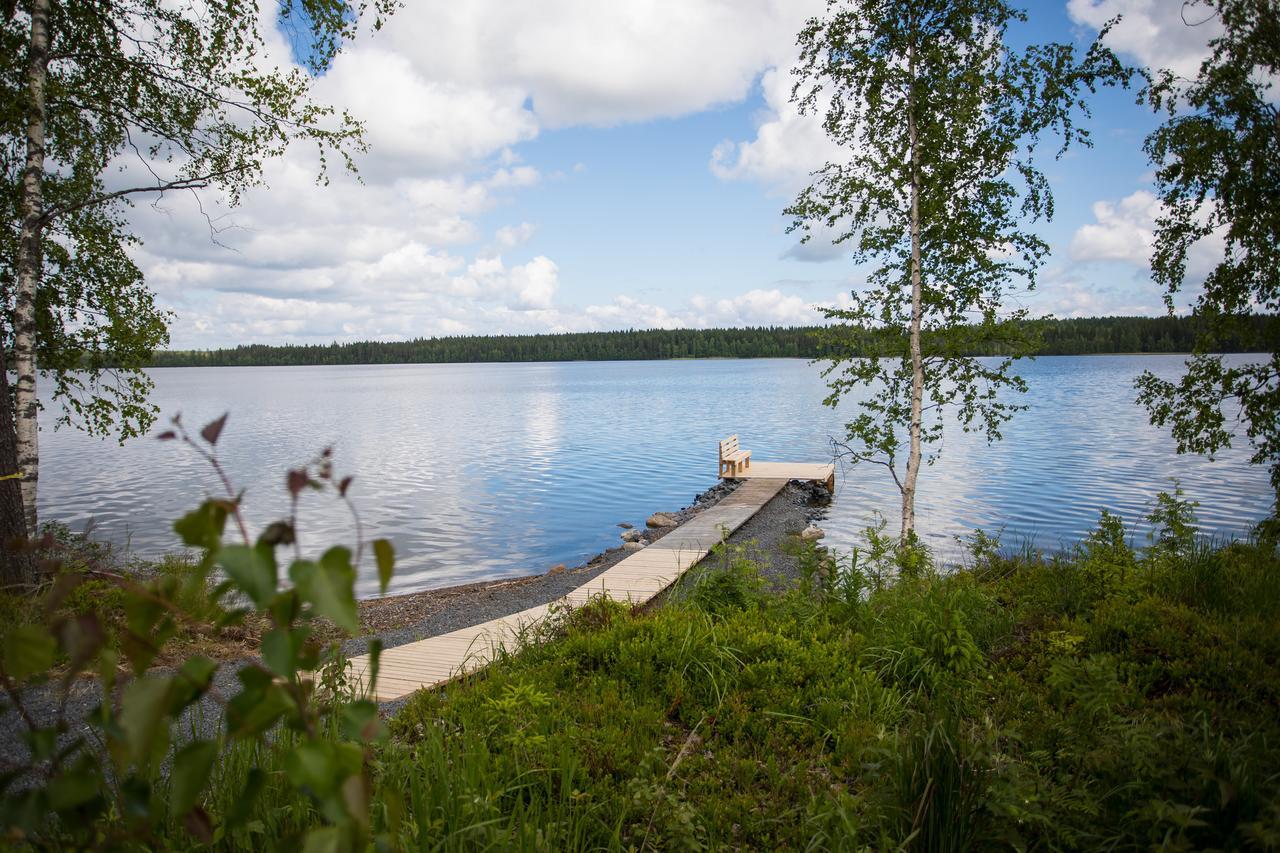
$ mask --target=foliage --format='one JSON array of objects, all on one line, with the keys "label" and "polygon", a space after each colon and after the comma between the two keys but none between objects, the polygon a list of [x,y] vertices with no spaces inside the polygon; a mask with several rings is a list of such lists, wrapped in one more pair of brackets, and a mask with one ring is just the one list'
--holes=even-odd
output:
[{"label": "foliage", "polygon": [[[295,784],[295,754],[316,736],[331,744],[358,743],[368,799],[368,830],[390,848],[473,849],[1033,849],[1274,849],[1280,829],[1280,625],[1280,552],[1262,542],[1213,545],[1195,537],[1193,508],[1174,493],[1156,501],[1154,546],[1137,553],[1116,517],[1105,516],[1092,536],[1064,555],[1006,551],[990,533],[974,536],[970,565],[941,573],[926,555],[911,574],[899,570],[892,542],[838,559],[808,544],[801,552],[802,582],[782,595],[757,595],[749,564],[731,549],[711,568],[687,578],[662,607],[639,613],[603,598],[563,615],[542,631],[544,642],[499,656],[489,668],[439,691],[415,693],[391,721],[391,739],[362,742],[331,713],[312,731],[285,726],[268,737],[223,737],[199,801],[223,848],[281,847],[331,819],[324,792]],[[156,847],[190,846],[192,839],[172,809],[148,839]],[[338,666],[326,675],[331,693],[346,689]]]},{"label": "foliage", "polygon": [[[459,336],[392,342],[367,341],[324,345],[248,345],[205,351],[161,351],[154,354],[151,365],[159,367],[553,361],[695,358],[818,358],[828,351],[816,336],[817,327],[777,328],[634,330],[604,332],[499,336]],[[1040,342],[1035,355],[1189,352],[1196,338],[1196,319],[1188,317],[1106,317],[1039,321]],[[870,331],[849,329],[841,344],[850,353],[872,353],[878,345],[868,342]],[[1280,334],[1280,317],[1253,317],[1249,341],[1268,334]],[[978,357],[1010,354],[1000,341],[986,341],[963,353]],[[1229,339],[1223,351],[1246,351],[1244,343]]]},{"label": "foliage", "polygon": [[[643,617],[608,606],[609,617],[584,620],[547,645],[530,648],[445,693],[418,693],[392,722],[393,741],[382,750],[378,791],[406,790],[400,836],[407,846],[430,836],[445,850],[480,846],[573,849],[888,849],[1217,847],[1265,849],[1280,828],[1280,729],[1275,712],[1280,694],[1280,634],[1272,616],[1280,583],[1280,554],[1256,544],[1134,552],[1113,516],[1075,551],[1053,558],[1001,551],[989,535],[977,542],[973,566],[948,574],[888,575],[875,584],[865,555],[834,561],[811,547],[806,552],[808,583],[781,597],[764,597],[745,607],[711,607],[691,589]],[[1187,573],[1222,589],[1206,603],[1188,594]],[[1171,495],[1154,512],[1168,513]]]},{"label": "foliage", "polygon": [[[154,351],[168,343],[169,314],[159,308],[127,250],[138,241],[126,232],[123,211],[91,207],[52,219],[45,227],[43,282],[35,303],[36,356],[41,369],[49,372],[55,384],[49,398],[62,402],[56,423],[81,426],[94,435],[106,435],[117,427],[122,438],[143,433],[154,420],[154,409],[146,400],[154,382],[142,371]],[[8,311],[16,299],[15,265],[17,232],[12,227],[0,230],[0,302]],[[18,183],[11,172],[0,187],[5,211],[16,211]],[[0,344],[12,348],[11,321]],[[64,190],[54,181],[48,192],[55,198]],[[5,221],[16,223],[19,218],[10,215]]]},{"label": "foliage", "polygon": [[[1145,92],[1151,106],[1167,120],[1146,139],[1145,149],[1152,162],[1163,212],[1157,221],[1151,260],[1152,276],[1165,290],[1166,301],[1172,313],[1176,297],[1188,284],[1188,254],[1205,239],[1222,239],[1222,253],[1195,296],[1194,309],[1203,325],[1184,377],[1172,382],[1147,373],[1138,379],[1139,401],[1150,411],[1153,423],[1169,427],[1180,451],[1213,454],[1241,433],[1254,449],[1253,462],[1270,467],[1272,484],[1280,501],[1280,335],[1275,328],[1258,329],[1250,323],[1256,315],[1280,310],[1280,216],[1275,199],[1280,195],[1280,119],[1274,85],[1280,69],[1280,38],[1275,31],[1280,9],[1275,0],[1206,0],[1197,7],[1197,24],[1216,18],[1221,28],[1194,80],[1185,80],[1166,70],[1158,73]],[[1220,356],[1227,339],[1259,333],[1251,347],[1270,357],[1228,366]]]},{"label": "foliage", "polygon": [[[320,181],[325,179],[328,158],[336,155],[353,170],[352,153],[362,147],[360,124],[350,115],[310,100],[311,82],[326,70],[371,10],[375,29],[396,5],[395,0],[280,0],[266,5],[178,0],[111,0],[91,3],[13,0],[0,13],[0,205],[6,213],[0,235],[0,352],[13,355],[17,376],[15,421],[28,531],[34,532],[38,460],[37,413],[43,403],[36,390],[38,371],[51,371],[56,381],[48,399],[62,402],[59,419],[101,436],[116,431],[122,439],[148,431],[157,413],[147,398],[153,383],[143,371],[155,349],[167,343],[170,314],[158,307],[130,253],[139,241],[127,223],[127,209],[138,196],[158,200],[171,193],[216,190],[231,207],[262,180],[264,162],[298,142],[317,146]],[[293,28],[306,68],[295,67],[291,57],[267,56],[270,28],[285,21]]]},{"label": "foliage", "polygon": [[[372,702],[353,684],[335,643],[325,648],[316,629],[322,617],[352,631],[356,623],[354,580],[364,546],[329,548],[316,560],[304,558],[295,531],[296,503],[302,490],[331,488],[345,501],[350,478],[335,478],[328,450],[312,465],[288,473],[287,482],[295,512],[251,540],[215,452],[226,416],[201,429],[198,443],[175,417],[175,429],[161,437],[181,440],[206,457],[227,487],[227,497],[210,499],[174,523],[183,544],[200,552],[199,562],[140,581],[101,568],[93,554],[64,564],[38,602],[43,622],[19,625],[5,632],[0,670],[7,708],[24,722],[27,756],[1,778],[0,825],[8,842],[49,848],[151,846],[240,845],[255,837],[252,816],[267,787],[284,787],[302,799],[306,820],[297,833],[305,849],[357,849],[369,840],[372,748],[386,734]],[[181,625],[226,626],[250,619],[265,623],[259,659],[235,672],[236,688],[214,684],[219,665],[207,657],[192,654],[171,670],[153,667]],[[66,697],[83,673],[97,674],[103,698],[82,729],[70,727]],[[384,591],[393,561],[388,544],[372,542]],[[53,720],[32,706],[47,693],[61,694]],[[199,718],[215,706],[224,730],[212,738]],[[292,550],[288,584],[282,584],[277,550]],[[276,773],[268,774],[253,760],[236,763],[245,755],[271,756]],[[223,541],[230,519],[242,541]],[[211,779],[222,786],[230,773],[238,773],[234,787],[210,788]],[[376,677],[377,645],[369,684]]]},{"label": "foliage", "polygon": [[[1035,329],[1025,309],[1009,309],[1005,302],[1017,283],[1032,289],[1049,246],[1023,225],[1053,215],[1053,196],[1032,155],[1043,133],[1060,134],[1063,152],[1072,143],[1090,144],[1076,117],[1089,114],[1082,91],[1128,80],[1114,56],[1097,41],[1080,59],[1071,45],[1053,44],[1014,49],[1008,29],[1026,16],[1000,0],[934,0],[903,5],[882,0],[832,0],[825,17],[811,19],[797,37],[801,53],[793,97],[802,112],[822,114],[827,135],[848,152],[842,161],[827,163],[786,211],[809,240],[816,231],[850,247],[854,263],[873,265],[864,288],[853,293],[847,306],[823,309],[826,317],[841,323],[823,332],[831,406],[850,391],[872,390],[859,401],[860,414],[848,424],[848,458],[885,465],[903,495],[901,536],[908,537],[914,526],[914,498],[923,445],[931,445],[936,459],[947,411],[954,411],[965,429],[975,429],[996,441],[1002,425],[1021,407],[1004,393],[1025,391],[1025,384],[1012,370],[1012,359],[1035,352]],[[848,325],[881,330],[869,352],[860,337],[850,341]],[[968,354],[993,348],[1010,356],[992,364]]]}]

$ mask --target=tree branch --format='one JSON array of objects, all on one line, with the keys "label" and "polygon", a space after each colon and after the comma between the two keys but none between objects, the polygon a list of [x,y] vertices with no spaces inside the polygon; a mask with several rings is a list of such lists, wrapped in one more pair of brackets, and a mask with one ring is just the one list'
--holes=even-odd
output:
[{"label": "tree branch", "polygon": [[65,204],[50,207],[41,217],[41,226],[55,218],[84,208],[104,203],[113,199],[135,194],[163,194],[167,192],[186,189],[206,189],[213,180],[247,170],[248,166],[240,166],[208,173],[197,177],[178,179],[149,186],[127,188],[97,195],[73,204]]}]

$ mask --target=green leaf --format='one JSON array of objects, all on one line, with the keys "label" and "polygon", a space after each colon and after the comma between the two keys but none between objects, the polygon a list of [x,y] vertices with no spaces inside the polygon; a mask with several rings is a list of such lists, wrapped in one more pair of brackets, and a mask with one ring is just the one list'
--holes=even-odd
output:
[{"label": "green leaf", "polygon": [[200,795],[208,781],[217,755],[217,746],[213,741],[198,740],[190,743],[177,752],[174,758],[171,778],[170,805],[174,814],[184,815],[196,805]]},{"label": "green leaf", "polygon": [[388,539],[376,539],[372,544],[376,560],[380,585],[380,592],[385,594],[392,576],[394,564],[394,546]]},{"label": "green leaf", "polygon": [[253,808],[265,784],[267,778],[265,772],[257,767],[252,767],[249,771],[241,790],[225,816],[225,824],[233,828],[239,827],[245,824],[253,814]]},{"label": "green leaf", "polygon": [[263,638],[261,650],[263,660],[272,671],[284,678],[291,679],[299,668],[298,654],[310,631],[304,628],[291,629],[280,627],[271,631]]},{"label": "green leaf", "polygon": [[341,713],[341,729],[343,736],[349,740],[361,742],[380,741],[386,737],[387,730],[379,715],[377,703],[369,700],[359,700],[343,707]]},{"label": "green leaf", "polygon": [[21,625],[11,631],[5,639],[3,654],[4,667],[9,676],[20,681],[32,675],[47,671],[53,664],[56,652],[56,643],[54,638],[43,625]]},{"label": "green leaf", "polygon": [[325,552],[319,563],[307,561],[297,561],[290,567],[290,575],[302,597],[311,603],[318,614],[328,617],[345,630],[354,633],[358,628],[358,612],[354,596],[355,571],[350,562],[351,552],[343,547],[334,547]]},{"label": "green leaf", "polygon": [[325,827],[317,829],[312,829],[306,834],[302,853],[338,853],[345,849],[344,836],[341,830],[337,827]]},{"label": "green leaf", "polygon": [[244,686],[243,690],[228,702],[226,716],[229,734],[233,737],[256,734],[268,729],[283,715],[295,709],[296,705],[286,691],[273,682],[271,673],[255,665],[243,667],[236,675]]},{"label": "green leaf", "polygon": [[300,745],[285,757],[284,769],[291,782],[298,788],[306,791],[319,798],[323,798],[337,789],[341,779],[339,763],[332,744],[320,741],[314,741]]},{"label": "green leaf", "polygon": [[209,658],[202,656],[194,656],[184,662],[173,682],[173,690],[170,703],[170,713],[175,715],[197,700],[207,692],[212,683],[213,677],[218,668],[218,664]]},{"label": "green leaf", "polygon": [[240,591],[247,595],[259,609],[265,608],[277,591],[277,569],[273,553],[270,548],[256,548],[242,545],[226,546],[219,552],[217,561]]},{"label": "green leaf", "polygon": [[108,789],[97,763],[88,755],[82,755],[74,764],[68,767],[49,782],[46,792],[49,799],[49,807],[56,812],[68,811],[82,806],[98,797]]},{"label": "green leaf", "polygon": [[172,684],[168,677],[143,676],[133,680],[124,690],[119,722],[130,758],[143,767],[149,767],[153,758],[162,753],[168,742],[169,727],[166,715]]},{"label": "green leaf", "polygon": [[11,678],[21,681],[38,672],[46,672],[54,663],[54,657],[58,650],[58,646],[44,625],[20,625],[11,631],[4,641],[4,668]]},{"label": "green leaf", "polygon": [[364,695],[373,695],[380,670],[380,661],[383,645],[381,638],[374,637],[369,643],[367,651],[370,661],[368,682],[363,685]]},{"label": "green leaf", "polygon": [[174,528],[186,546],[211,550],[217,548],[220,543],[227,516],[225,505],[220,502],[208,500],[195,510],[188,513],[174,523]]}]

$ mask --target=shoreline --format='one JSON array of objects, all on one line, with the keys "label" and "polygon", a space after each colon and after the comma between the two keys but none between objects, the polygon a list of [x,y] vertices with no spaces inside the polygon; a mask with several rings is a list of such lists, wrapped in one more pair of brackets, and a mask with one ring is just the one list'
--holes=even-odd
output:
[{"label": "shoreline", "polygon": [[[575,567],[556,567],[547,572],[386,596],[359,602],[362,634],[343,642],[343,652],[349,655],[365,654],[370,639],[381,638],[385,649],[478,624],[561,598],[635,552],[618,545],[601,552]],[[792,482],[727,539],[728,544],[747,547],[760,562],[774,567],[769,577],[777,584],[787,583],[796,573],[794,561],[781,547],[788,537],[825,513],[825,505],[814,502],[818,490]],[[721,482],[699,495],[691,506],[665,514],[685,523],[733,492],[738,482]],[[655,542],[677,527],[638,529],[649,542]],[[707,572],[707,566],[700,564],[689,572]]]},{"label": "shoreline", "polygon": [[[369,641],[377,637],[390,648],[511,614],[560,598],[634,552],[620,546],[603,551],[579,566],[550,572],[388,596],[359,602],[361,635],[342,641],[341,649],[348,656],[366,653]],[[811,521],[825,514],[824,488],[790,483],[726,540],[730,545],[741,546],[762,563],[764,577],[776,589],[792,583],[799,573],[795,558],[786,553],[783,543]],[[213,737],[221,723],[221,713],[214,696],[235,694],[238,671],[258,655],[217,657],[218,666],[211,691],[186,713],[185,720],[195,724],[203,737]],[[96,677],[81,677],[69,686],[65,717],[71,729],[67,736],[86,731],[83,721],[102,698]],[[0,772],[11,768],[15,757],[27,752],[21,736],[25,729],[13,707],[0,715]],[[56,684],[49,683],[24,690],[24,703],[36,719],[54,719],[62,698]],[[682,510],[664,513],[684,523],[733,492],[739,482],[719,482]],[[383,716],[393,715],[409,697],[379,704]],[[642,535],[652,542],[678,527],[644,529]],[[688,574],[715,571],[709,559],[689,570]],[[119,690],[130,679],[126,674],[116,685]]]},{"label": "shoreline", "polygon": [[[148,364],[142,369],[153,370],[204,368],[296,368],[319,367],[367,367],[449,365],[472,366],[476,365],[567,364],[600,364],[652,362],[753,361],[780,360],[811,362],[825,360],[824,356],[767,355],[763,356],[691,356],[656,358],[578,359],[499,361],[356,361],[331,364],[321,363],[281,364],[277,363],[233,364]],[[1068,353],[1053,352],[1029,354],[1020,358],[1025,359],[1056,357],[1085,357],[1192,356],[1193,351],[1119,351]],[[1209,354],[1215,356],[1248,355],[1266,355],[1266,350],[1231,350]],[[982,358],[1005,358],[1001,353],[976,356]]]}]

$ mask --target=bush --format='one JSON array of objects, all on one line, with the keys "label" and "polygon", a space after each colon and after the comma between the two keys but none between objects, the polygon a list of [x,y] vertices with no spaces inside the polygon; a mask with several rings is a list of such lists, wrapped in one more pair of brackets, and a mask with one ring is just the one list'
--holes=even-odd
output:
[{"label": "bush", "polygon": [[[350,630],[356,629],[355,570],[362,548],[329,547],[316,561],[302,558],[292,518],[269,526],[254,542],[249,537],[229,482],[227,498],[209,500],[174,523],[183,544],[201,553],[193,566],[166,560],[145,580],[99,568],[93,556],[63,563],[33,609],[43,620],[15,626],[5,637],[0,672],[9,707],[25,722],[28,757],[1,778],[0,824],[8,841],[40,847],[158,846],[241,843],[252,837],[262,799],[295,798],[301,806],[286,825],[308,849],[348,849],[365,845],[371,829],[369,762],[373,746],[384,734],[375,703],[357,695],[345,676],[345,662],[318,641],[315,627],[322,617]],[[260,659],[238,670],[239,690],[225,699],[223,734],[205,737],[191,719],[212,687],[218,664],[195,654],[170,671],[152,668],[181,626],[237,624],[251,617],[265,622]],[[80,673],[96,673],[104,697],[81,733],[66,716],[66,696]],[[337,481],[327,450],[312,465],[288,473],[287,484],[295,507],[302,489],[331,487],[344,499],[349,479]],[[160,437],[184,441],[221,473],[215,450],[226,416],[201,430],[202,445],[190,437],[176,417],[174,430]],[[52,721],[29,709],[28,704],[53,682],[63,697]],[[372,543],[385,590],[393,562],[389,542]],[[276,553],[281,546],[294,546],[288,584],[282,585]],[[271,780],[257,764],[271,759],[280,768]],[[239,543],[223,541],[228,520],[241,535]],[[132,670],[132,678],[119,678],[122,662]],[[222,787],[211,792],[209,780],[217,778]],[[210,586],[215,569],[223,580]]]}]

